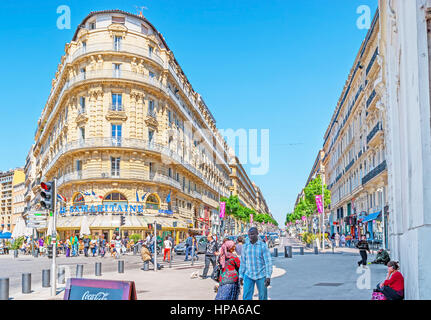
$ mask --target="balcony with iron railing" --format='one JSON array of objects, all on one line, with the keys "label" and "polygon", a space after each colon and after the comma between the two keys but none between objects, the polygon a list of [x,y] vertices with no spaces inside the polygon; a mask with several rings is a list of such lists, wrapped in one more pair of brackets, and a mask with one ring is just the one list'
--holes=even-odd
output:
[{"label": "balcony with iron railing", "polygon": [[110,111],[123,112],[125,111],[125,109],[124,105],[120,104],[111,104],[110,107]]},{"label": "balcony with iron railing", "polygon": [[386,160],[385,160],[381,163],[367,174],[362,178],[362,185],[364,185],[377,176],[386,170],[387,168]]},{"label": "balcony with iron railing", "polygon": [[352,159],[350,163],[345,167],[345,171],[343,172],[346,172],[346,174],[351,167],[352,167],[355,162],[355,159]]},{"label": "balcony with iron railing", "polygon": [[369,107],[373,101],[376,95],[376,91],[374,89],[371,94],[367,100],[366,103],[366,108],[370,108]]},{"label": "balcony with iron railing", "polygon": [[174,163],[177,162],[184,166],[188,171],[192,173],[204,182],[210,188],[224,195],[227,194],[208,179],[204,177],[202,173],[180,155],[172,150],[167,146],[140,139],[111,137],[109,138],[87,138],[84,140],[74,140],[63,146],[63,148],[59,149],[57,153],[49,162],[47,166],[44,170],[44,176],[48,172],[59,159],[63,155],[69,152],[82,149],[95,148],[108,148],[113,147],[117,148],[119,147],[124,148],[137,149],[159,153],[160,153],[166,158],[162,159],[166,162],[170,157]]},{"label": "balcony with iron railing", "polygon": [[[177,104],[180,109],[186,117],[188,121],[194,124],[200,134],[205,140],[207,144],[211,147],[212,143],[210,142],[211,138],[208,138],[206,134],[201,130],[195,120],[188,114],[179,100],[174,94],[161,83],[154,79],[142,74],[130,71],[122,71],[119,77],[123,80],[128,80],[136,82],[145,83],[152,86],[157,88],[163,91],[171,97]],[[87,72],[85,78],[81,75],[76,76],[71,78],[64,86],[63,90],[70,89],[74,86],[84,81],[101,80],[107,78],[113,78],[112,70],[108,69],[102,70],[95,70]],[[221,156],[216,147],[214,151],[221,163],[225,165],[228,169],[229,166],[222,155]],[[59,103],[60,99],[56,102]],[[125,108],[122,106],[123,110]]]},{"label": "balcony with iron railing", "polygon": [[380,133],[383,133],[382,124],[382,123],[380,120],[374,127],[371,131],[367,136],[367,144],[369,145],[373,145],[373,142],[378,139],[374,139],[377,138],[378,138]]}]

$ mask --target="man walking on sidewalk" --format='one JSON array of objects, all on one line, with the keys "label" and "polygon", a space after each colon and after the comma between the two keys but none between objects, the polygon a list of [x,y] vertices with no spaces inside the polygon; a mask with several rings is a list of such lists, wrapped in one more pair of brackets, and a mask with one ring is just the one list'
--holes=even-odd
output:
[{"label": "man walking on sidewalk", "polygon": [[272,262],[270,252],[266,244],[258,238],[258,231],[256,227],[251,227],[248,232],[248,236],[249,240],[243,246],[242,251],[241,262],[239,272],[240,284],[244,286],[243,300],[252,300],[254,291],[255,283],[257,287],[259,295],[259,300],[267,300],[267,288],[270,284],[270,280],[272,273]]},{"label": "man walking on sidewalk", "polygon": [[207,276],[209,268],[210,263],[211,263],[213,268],[213,273],[215,268],[216,260],[216,253],[217,253],[219,249],[217,243],[211,234],[209,234],[207,238],[208,241],[206,245],[205,258],[205,268],[204,266],[203,274],[199,276],[203,279],[205,279],[209,276]]},{"label": "man walking on sidewalk", "polygon": [[366,251],[368,251],[369,255],[371,253],[369,247],[368,243],[365,236],[362,236],[360,241],[358,242],[356,246],[359,250],[359,252],[361,256],[361,260],[359,261],[358,262],[358,268],[362,263],[363,268],[366,268],[367,260],[367,255]]},{"label": "man walking on sidewalk", "polygon": [[188,257],[190,253],[191,255],[192,250],[193,240],[192,236],[189,233],[187,240],[186,238],[185,249],[185,260],[183,261],[187,261],[189,260]]},{"label": "man walking on sidewalk", "polygon": [[88,252],[90,244],[90,240],[91,241],[88,236],[85,236],[84,241],[83,239],[84,247],[84,251],[85,257],[88,257]]}]

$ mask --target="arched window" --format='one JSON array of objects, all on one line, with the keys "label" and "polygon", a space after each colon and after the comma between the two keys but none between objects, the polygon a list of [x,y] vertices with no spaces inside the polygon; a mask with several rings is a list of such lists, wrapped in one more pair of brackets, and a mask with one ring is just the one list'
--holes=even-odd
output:
[{"label": "arched window", "polygon": [[85,201],[84,197],[82,193],[79,193],[75,195],[73,199],[73,206],[80,206],[85,205]]},{"label": "arched window", "polygon": [[149,209],[153,209],[158,210],[160,206],[160,201],[159,197],[155,194],[152,194],[148,196],[146,200],[146,208]]},{"label": "arched window", "polygon": [[104,200],[103,201],[103,205],[121,205],[121,206],[129,204],[128,203],[127,198],[122,194],[118,192],[112,192],[105,196]]}]

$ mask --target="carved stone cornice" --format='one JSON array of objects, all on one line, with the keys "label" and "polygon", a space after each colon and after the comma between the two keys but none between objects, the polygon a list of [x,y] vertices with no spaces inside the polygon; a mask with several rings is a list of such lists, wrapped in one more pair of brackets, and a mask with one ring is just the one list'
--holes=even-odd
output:
[{"label": "carved stone cornice", "polygon": [[123,111],[117,111],[109,110],[108,113],[105,118],[109,121],[113,121],[111,120],[118,121],[126,121],[128,118],[125,112]]},{"label": "carved stone cornice", "polygon": [[120,36],[124,39],[125,38],[128,31],[127,27],[126,27],[122,24],[121,24],[114,23],[109,26],[108,25],[108,30],[112,38],[115,36]]},{"label": "carved stone cornice", "polygon": [[103,97],[104,93],[102,88],[100,87],[96,88],[91,88],[88,92],[90,96],[95,98],[97,100],[98,97]]},{"label": "carved stone cornice", "polygon": [[135,100],[136,101],[140,100],[141,99],[143,100],[145,98],[145,94],[144,92],[132,89],[130,93],[130,98]]},{"label": "carved stone cornice", "polygon": [[79,127],[86,124],[88,120],[88,117],[84,114],[83,113],[78,115],[75,121],[76,122],[78,127]]},{"label": "carved stone cornice", "polygon": [[148,41],[149,39],[150,44],[154,45],[156,47],[158,46],[158,42],[159,42],[157,37],[153,34],[149,35],[147,37]]},{"label": "carved stone cornice", "polygon": [[83,28],[81,28],[78,33],[77,35],[77,39],[79,39],[82,43],[82,41],[86,41],[88,40],[88,36],[89,32],[87,29]]}]

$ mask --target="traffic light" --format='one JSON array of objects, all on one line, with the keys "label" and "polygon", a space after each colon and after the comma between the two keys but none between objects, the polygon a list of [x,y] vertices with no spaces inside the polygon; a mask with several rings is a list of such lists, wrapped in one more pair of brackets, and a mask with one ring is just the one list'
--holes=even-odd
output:
[{"label": "traffic light", "polygon": [[53,247],[52,245],[48,245],[47,248],[47,250],[48,258],[51,259],[53,258]]},{"label": "traffic light", "polygon": [[125,216],[121,216],[120,219],[121,219],[120,222],[120,226],[126,225],[125,224]]},{"label": "traffic light", "polygon": [[51,182],[42,182],[40,185],[42,190],[41,193],[41,198],[40,205],[43,209],[52,210],[53,208],[54,192],[53,183]]}]

